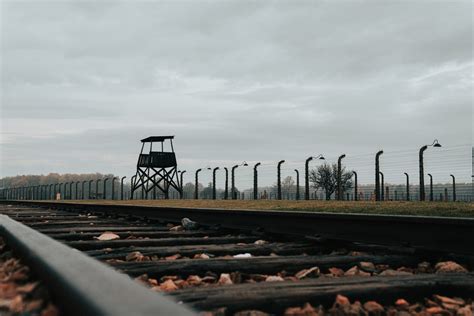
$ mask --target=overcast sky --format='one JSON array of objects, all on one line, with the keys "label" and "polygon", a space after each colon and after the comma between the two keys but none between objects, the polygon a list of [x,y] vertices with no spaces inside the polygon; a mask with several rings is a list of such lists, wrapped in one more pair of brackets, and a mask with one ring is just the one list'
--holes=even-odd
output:
[{"label": "overcast sky", "polygon": [[[1,1],[1,176],[58,172],[108,172],[130,176],[134,171],[141,138],[152,135],[176,135],[175,146],[181,168],[190,171],[198,167],[229,166],[242,161],[264,161],[271,165],[277,160],[301,161],[309,155],[323,153],[333,161],[340,153],[346,153],[348,165],[352,156],[367,157],[367,161],[354,167],[372,169],[373,156],[378,149],[389,151],[403,151],[407,161],[413,158],[416,173],[417,148],[437,138],[442,144],[446,162],[459,169],[460,176],[470,181],[473,107],[473,6],[471,1],[239,1],[191,1],[187,2],[103,1]],[[450,168],[441,171],[448,180]],[[402,166],[395,173],[403,175]]]}]

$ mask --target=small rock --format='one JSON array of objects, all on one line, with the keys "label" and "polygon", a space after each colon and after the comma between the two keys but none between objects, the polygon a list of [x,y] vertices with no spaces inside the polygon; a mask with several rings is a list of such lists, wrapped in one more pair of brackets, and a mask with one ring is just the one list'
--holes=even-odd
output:
[{"label": "small rock", "polygon": [[364,271],[360,270],[358,266],[354,266],[348,270],[343,274],[346,276],[370,276],[371,274]]},{"label": "small rock", "polygon": [[112,232],[108,232],[108,231],[103,233],[98,237],[93,237],[96,239],[103,241],[113,240],[120,239],[120,236]]},{"label": "small rock", "polygon": [[125,259],[127,261],[137,261],[139,262],[144,261],[148,261],[151,259],[147,256],[144,256],[143,254],[138,251],[136,251],[128,254]]},{"label": "small rock", "polygon": [[395,302],[395,307],[396,305],[397,309],[402,310],[407,310],[409,306],[409,303],[404,299],[399,299]]},{"label": "small rock", "polygon": [[444,273],[467,273],[468,271],[463,267],[457,263],[453,261],[447,261],[445,262],[440,262],[435,265],[435,270],[437,274]]},{"label": "small rock", "polygon": [[371,262],[360,262],[359,265],[360,269],[361,269],[367,272],[375,272],[375,265]]},{"label": "small rock", "polygon": [[316,316],[322,314],[319,310],[315,309],[311,304],[307,303],[302,307],[304,308],[298,307],[291,307],[286,309],[284,313],[284,316]]},{"label": "small rock", "polygon": [[190,285],[184,280],[180,279],[175,281],[174,280],[175,285],[180,289],[188,287]]},{"label": "small rock", "polygon": [[341,269],[334,267],[330,268],[328,270],[331,275],[336,277],[340,277],[344,275],[344,271]]},{"label": "small rock", "polygon": [[443,314],[444,312],[443,308],[439,307],[431,307],[426,309],[426,312],[430,314]]},{"label": "small rock", "polygon": [[280,276],[268,276],[265,280],[265,282],[275,282],[284,281],[284,279]]},{"label": "small rock", "polygon": [[253,256],[249,253],[242,253],[244,254],[239,254],[233,255],[233,258],[249,258]]},{"label": "small rock", "polygon": [[229,274],[225,273],[222,273],[220,276],[219,281],[218,279],[218,284],[223,285],[229,284],[233,284],[233,283]]},{"label": "small rock", "polygon": [[459,308],[456,312],[456,316],[473,316],[473,309],[471,309],[467,304],[466,306]]},{"label": "small rock", "polygon": [[175,260],[180,258],[181,256],[180,254],[177,254],[173,255],[165,257],[165,260]]},{"label": "small rock", "polygon": [[180,231],[184,231],[184,227],[180,225],[178,225],[173,227],[172,227],[168,230],[171,231],[177,232]]},{"label": "small rock", "polygon": [[195,230],[199,228],[199,224],[198,223],[193,221],[188,218],[183,218],[181,221],[181,223],[185,230]]},{"label": "small rock", "polygon": [[159,282],[156,279],[150,278],[147,280],[149,285],[153,287],[155,286],[159,286]]},{"label": "small rock", "polygon": [[341,306],[347,305],[350,305],[350,302],[348,298],[344,296],[340,295],[337,295],[335,301],[335,303],[333,304]]},{"label": "small rock", "polygon": [[267,241],[263,240],[258,240],[253,243],[256,245],[262,245],[268,243]]},{"label": "small rock", "polygon": [[301,279],[305,278],[309,276],[316,276],[316,277],[320,275],[320,269],[317,267],[313,267],[309,269],[304,269],[296,273],[295,276],[296,277],[299,279]]},{"label": "small rock", "polygon": [[202,283],[202,279],[199,276],[195,275],[191,275],[189,276],[188,276],[187,280],[186,280],[188,284],[193,285],[199,285]]},{"label": "small rock", "polygon": [[200,254],[195,254],[193,258],[194,259],[209,259],[210,257],[209,255],[202,253]]},{"label": "small rock", "polygon": [[396,270],[398,271],[405,272],[409,272],[407,273],[413,274],[414,272],[415,271],[411,268],[405,267],[401,266],[403,267],[400,267]]},{"label": "small rock", "polygon": [[465,301],[463,299],[459,298],[451,298],[439,295],[433,295],[433,298],[437,301],[441,303],[445,303],[459,305],[464,305],[465,303]]},{"label": "small rock", "polygon": [[174,291],[178,289],[178,288],[174,282],[172,280],[168,279],[160,285],[160,290],[167,292],[172,291]]},{"label": "small rock", "polygon": [[210,276],[206,276],[202,278],[201,277],[201,282],[204,283],[214,283],[216,281],[216,277]]},{"label": "small rock", "polygon": [[363,306],[366,311],[373,315],[381,315],[384,311],[384,310],[383,306],[378,303],[374,301],[369,301],[365,303],[364,304]]},{"label": "small rock", "polygon": [[169,276],[165,276],[161,277],[161,282],[166,282],[164,281],[170,280],[174,281],[179,279],[178,276],[174,275],[167,275]]}]

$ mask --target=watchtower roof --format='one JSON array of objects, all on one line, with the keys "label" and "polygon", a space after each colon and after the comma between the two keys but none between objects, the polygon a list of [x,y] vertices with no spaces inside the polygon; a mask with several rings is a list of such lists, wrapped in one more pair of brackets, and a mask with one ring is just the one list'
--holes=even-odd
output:
[{"label": "watchtower roof", "polygon": [[142,143],[151,142],[163,142],[165,140],[170,139],[174,139],[174,136],[152,136],[145,138],[141,140]]}]

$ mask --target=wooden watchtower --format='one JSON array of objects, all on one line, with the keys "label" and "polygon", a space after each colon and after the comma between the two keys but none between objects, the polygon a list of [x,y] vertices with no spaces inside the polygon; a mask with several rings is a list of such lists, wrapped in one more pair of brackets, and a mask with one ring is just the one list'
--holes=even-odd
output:
[{"label": "wooden watchtower", "polygon": [[[157,188],[164,193],[165,199],[169,199],[169,190],[170,186],[179,192],[180,196],[182,195],[182,189],[177,172],[177,162],[173,146],[173,142],[174,136],[151,136],[141,140],[142,146],[137,165],[137,172],[131,183],[131,199],[133,199],[134,193],[137,190],[141,188],[145,192],[145,196],[148,196],[148,193],[155,188]],[[164,141],[169,141],[171,151],[164,151]],[[157,150],[161,149],[161,151],[154,150],[153,145],[155,143],[159,143]],[[149,144],[149,151],[144,153],[145,145]]]}]

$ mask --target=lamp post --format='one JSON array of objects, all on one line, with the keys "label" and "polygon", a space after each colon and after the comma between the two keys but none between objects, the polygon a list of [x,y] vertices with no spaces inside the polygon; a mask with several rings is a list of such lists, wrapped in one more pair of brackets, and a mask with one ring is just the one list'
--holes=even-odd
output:
[{"label": "lamp post", "polygon": [[95,197],[96,201],[99,197],[99,183],[101,180],[102,179],[97,179],[96,182],[96,190],[95,195],[96,195]]},{"label": "lamp post", "polygon": [[215,200],[216,200],[216,171],[220,169],[219,167],[215,167],[213,170],[213,176],[212,193],[212,199]]},{"label": "lamp post", "polygon": [[385,191],[384,182],[384,174],[381,172],[379,172],[379,173],[381,177],[381,193],[380,197],[381,201],[382,201],[386,200],[384,198],[384,189]]},{"label": "lamp post", "polygon": [[410,200],[409,187],[409,174],[405,172],[404,175],[405,173],[406,179],[406,200],[408,201]]},{"label": "lamp post", "polygon": [[358,201],[358,175],[356,171],[353,171],[354,177],[354,200],[357,201]]},{"label": "lamp post", "polygon": [[430,177],[430,201],[433,201],[434,198],[433,193],[433,178],[431,174],[430,173],[426,174]]},{"label": "lamp post", "polygon": [[429,147],[434,147],[438,148],[441,147],[441,146],[436,138],[431,145],[425,145],[420,148],[419,153],[419,188],[420,198],[419,196],[420,201],[425,201],[425,197],[424,178],[424,169],[423,154],[425,150]]},{"label": "lamp post", "polygon": [[106,186],[107,182],[110,178],[108,178],[108,177],[104,179],[103,184],[103,199],[106,199],[107,198],[106,193]]},{"label": "lamp post", "polygon": [[376,201],[380,201],[380,157],[383,153],[383,150],[381,150],[377,152],[375,158],[375,191]]},{"label": "lamp post", "polygon": [[453,201],[456,201],[456,189],[455,176],[452,174],[450,174],[450,175],[452,179],[452,183],[453,197]]},{"label": "lamp post", "polygon": [[320,153],[319,155],[315,157],[313,156],[308,157],[305,162],[305,200],[309,200],[309,163],[312,159],[316,159],[325,160],[325,159]]},{"label": "lamp post", "polygon": [[119,177],[113,177],[112,180],[112,187],[111,185],[112,192],[111,199],[114,200],[115,200],[115,180],[119,179],[117,178]]},{"label": "lamp post", "polygon": [[228,168],[226,167],[224,167],[225,171],[225,186],[224,199],[227,200],[228,198]]},{"label": "lamp post", "polygon": [[248,165],[244,160],[244,162],[238,165],[234,165],[231,170],[231,192],[232,198],[234,201],[237,197],[236,196],[235,179],[235,169],[239,167],[240,166],[248,166]]},{"label": "lamp post", "polygon": [[300,199],[299,178],[299,171],[296,169],[293,170],[296,172],[296,194],[295,199],[298,200]]},{"label": "lamp post", "polygon": [[345,153],[344,155],[343,153],[342,155],[338,157],[338,161],[337,180],[337,200],[343,200],[342,185],[342,159],[346,157]]},{"label": "lamp post", "polygon": [[198,175],[200,171],[202,171],[201,167],[200,169],[197,169],[195,173],[195,189],[194,198],[197,199],[199,198],[198,193]]},{"label": "lamp post", "polygon": [[123,200],[124,198],[123,192],[124,180],[126,177],[127,176],[123,176],[121,179],[121,183],[120,194],[120,199]]},{"label": "lamp post", "polygon": [[277,167],[277,199],[280,200],[282,199],[281,184],[281,166],[285,161],[286,160],[282,160],[278,162]]},{"label": "lamp post", "polygon": [[261,165],[261,163],[259,162],[254,165],[254,180],[253,178],[254,182],[253,194],[254,200],[257,200],[258,198],[258,174],[257,167]]}]

